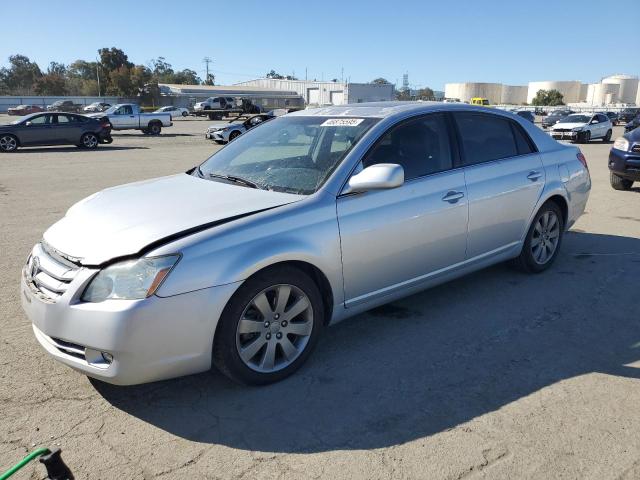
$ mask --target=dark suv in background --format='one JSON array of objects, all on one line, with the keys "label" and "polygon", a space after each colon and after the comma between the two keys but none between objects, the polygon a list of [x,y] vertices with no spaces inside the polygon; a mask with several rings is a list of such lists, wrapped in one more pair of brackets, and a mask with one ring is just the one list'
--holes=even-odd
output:
[{"label": "dark suv in background", "polygon": [[574,113],[573,111],[569,110],[558,110],[549,112],[549,114],[542,119],[542,128],[549,128],[556,124],[558,121],[567,116]]},{"label": "dark suv in background", "polygon": [[610,182],[612,187],[617,190],[629,190],[635,181],[640,181],[640,129],[637,129],[617,139],[616,140],[610,152],[608,165],[610,172]]},{"label": "dark suv in background", "polygon": [[632,120],[639,114],[640,114],[640,108],[625,108],[619,115],[619,120],[622,122],[628,122]]}]

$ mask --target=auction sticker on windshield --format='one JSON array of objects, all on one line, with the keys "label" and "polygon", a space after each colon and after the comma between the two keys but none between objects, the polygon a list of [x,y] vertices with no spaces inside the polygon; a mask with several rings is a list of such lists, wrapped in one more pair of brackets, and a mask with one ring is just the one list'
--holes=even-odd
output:
[{"label": "auction sticker on windshield", "polygon": [[324,127],[347,126],[357,126],[365,120],[361,118],[334,118],[332,119],[328,119],[319,126]]}]

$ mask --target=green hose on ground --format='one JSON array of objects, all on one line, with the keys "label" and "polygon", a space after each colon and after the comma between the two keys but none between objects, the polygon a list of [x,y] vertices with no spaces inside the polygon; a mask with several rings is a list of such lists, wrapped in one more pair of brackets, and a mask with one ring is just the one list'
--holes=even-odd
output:
[{"label": "green hose on ground", "polygon": [[39,456],[44,455],[51,453],[48,448],[40,448],[30,453],[25,457],[22,460],[0,476],[0,480],[6,480],[23,467],[31,461]]},{"label": "green hose on ground", "polygon": [[0,480],[6,480],[35,458],[40,457],[39,461],[44,465],[47,471],[47,478],[51,480],[73,480],[74,477],[70,470],[61,457],[61,448],[56,448],[52,450],[45,448],[40,448],[30,453],[17,464],[4,473],[0,475]]}]

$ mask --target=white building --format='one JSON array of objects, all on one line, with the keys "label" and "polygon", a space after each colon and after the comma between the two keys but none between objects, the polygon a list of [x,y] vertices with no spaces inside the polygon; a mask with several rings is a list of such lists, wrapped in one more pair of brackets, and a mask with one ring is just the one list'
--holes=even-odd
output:
[{"label": "white building", "polygon": [[503,85],[502,88],[501,101],[500,103],[508,105],[520,105],[527,102],[528,86],[523,86]]},{"label": "white building", "polygon": [[614,75],[603,78],[601,82],[604,85],[618,85],[617,94],[617,101],[621,103],[637,103],[636,99],[638,92],[639,84],[639,80],[637,76],[623,75]]},{"label": "white building", "polygon": [[303,97],[308,105],[339,105],[349,103],[357,103],[394,100],[394,86],[390,84],[356,83],[326,82],[262,78],[238,83],[236,86],[243,87],[254,87],[272,90],[294,91]]}]

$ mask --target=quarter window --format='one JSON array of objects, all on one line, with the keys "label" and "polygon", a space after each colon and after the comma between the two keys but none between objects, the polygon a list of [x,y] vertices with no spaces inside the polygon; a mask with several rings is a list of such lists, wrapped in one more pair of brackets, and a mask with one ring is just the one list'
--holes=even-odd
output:
[{"label": "quarter window", "polygon": [[458,113],[453,115],[456,119],[464,154],[464,165],[471,165],[511,157],[518,155],[518,146],[509,120],[495,115],[468,113]]},{"label": "quarter window", "polygon": [[452,168],[452,156],[446,119],[443,114],[432,114],[417,119],[408,121],[393,128],[382,136],[363,161],[364,167],[382,163],[394,163],[402,166],[407,180],[447,170]]}]

